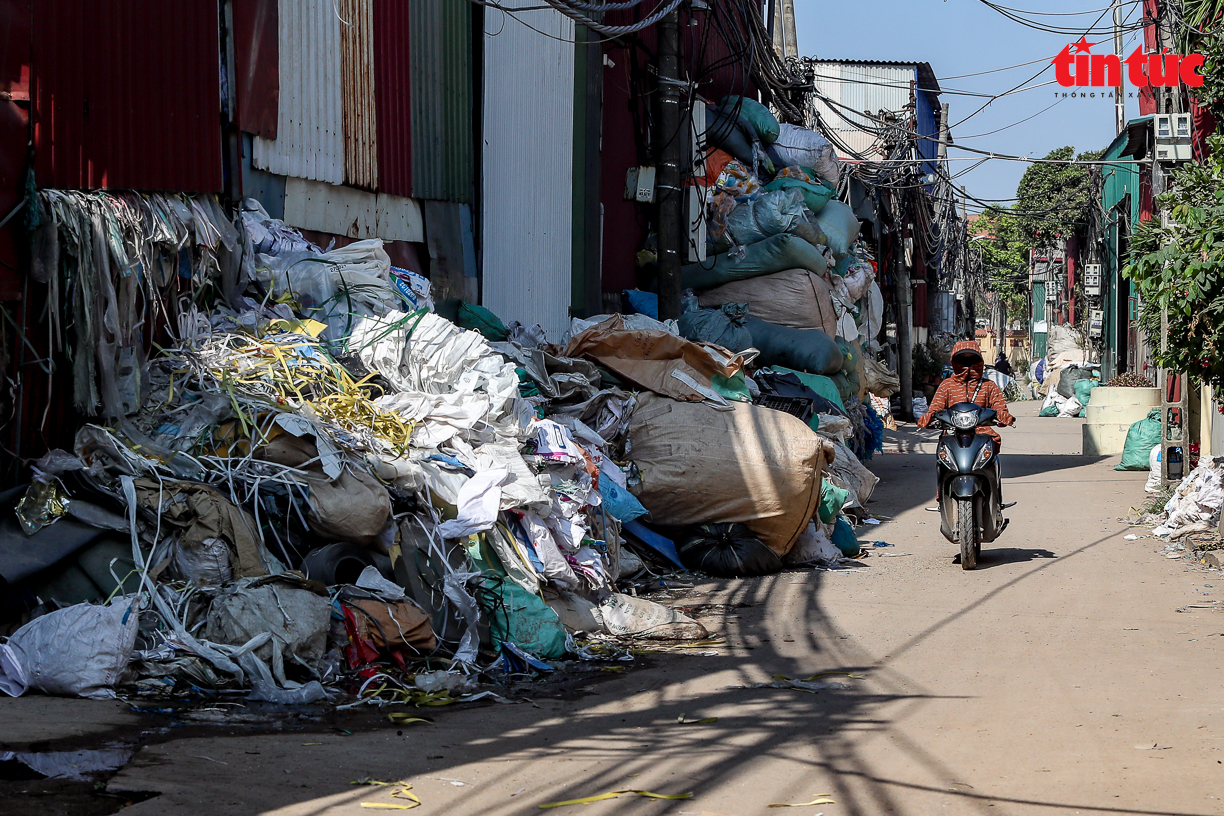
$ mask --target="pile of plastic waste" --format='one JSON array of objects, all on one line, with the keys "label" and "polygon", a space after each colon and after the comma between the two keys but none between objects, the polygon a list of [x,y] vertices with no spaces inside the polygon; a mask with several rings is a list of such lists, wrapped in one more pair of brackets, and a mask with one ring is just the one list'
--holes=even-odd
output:
[{"label": "pile of plastic waste", "polygon": [[[594,657],[631,638],[701,639],[707,630],[679,612],[629,593],[675,571],[694,569],[721,576],[753,575],[801,564],[834,564],[855,549],[842,513],[863,509],[877,481],[847,446],[864,416],[807,367],[758,369],[755,381],[740,350],[683,338],[673,326],[636,315],[576,320],[563,344],[547,344],[537,326],[506,329],[477,306],[460,307],[484,332],[466,329],[435,313],[426,278],[394,267],[377,239],[323,251],[249,201],[236,223],[223,222],[215,201],[90,198],[72,202],[44,192],[44,212],[60,207],[38,238],[52,269],[68,270],[74,298],[98,299],[100,321],[77,320],[68,334],[88,355],[75,372],[78,400],[96,409],[100,419],[79,429],[73,451],[52,451],[37,462],[30,485],[0,496],[0,574],[10,587],[0,621],[12,635],[0,647],[0,690],[89,696],[233,692],[276,703],[471,700],[477,679],[490,673],[530,676],[574,655]],[[141,366],[129,366],[143,323],[161,316],[171,340]],[[804,417],[783,409],[788,387],[820,392]],[[848,348],[825,345],[831,367],[856,369]],[[88,260],[102,284],[96,294],[77,272]],[[138,214],[107,224],[102,212]]]}]

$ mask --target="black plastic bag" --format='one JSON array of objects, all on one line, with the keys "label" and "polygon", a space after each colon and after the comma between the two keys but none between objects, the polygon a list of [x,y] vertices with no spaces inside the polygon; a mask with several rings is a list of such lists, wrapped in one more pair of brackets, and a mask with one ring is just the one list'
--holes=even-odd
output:
[{"label": "black plastic bag", "polygon": [[688,568],[701,571],[717,577],[730,578],[756,576],[780,572],[784,568],[780,558],[756,537],[745,525],[737,523],[712,523],[689,528],[681,535],[676,538],[677,547],[682,561]]}]

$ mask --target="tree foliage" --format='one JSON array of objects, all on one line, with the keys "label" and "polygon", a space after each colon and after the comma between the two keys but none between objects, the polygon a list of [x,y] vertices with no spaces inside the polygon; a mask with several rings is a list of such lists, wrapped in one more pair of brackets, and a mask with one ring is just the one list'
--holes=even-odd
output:
[{"label": "tree foliage", "polygon": [[[1089,167],[1073,164],[1032,164],[1022,177],[1017,190],[1018,201],[1016,206],[1020,234],[1037,247],[1049,245],[1056,236],[1068,237],[1086,226],[1090,199],[1094,193],[1094,185]],[[1052,151],[1043,158],[1050,160],[1065,161],[1074,158],[1081,161],[1098,160],[1104,151],[1085,152],[1075,155],[1073,146],[1065,146]]]},{"label": "tree foliage", "polygon": [[1027,296],[1030,242],[1022,235],[1019,219],[1009,210],[986,210],[974,224],[974,231],[980,235],[985,234],[991,237],[975,240],[975,250],[980,253],[980,262],[989,282],[991,291],[999,293],[1004,299],[1008,319],[1028,317],[1028,301]]},{"label": "tree foliage", "polygon": [[[1205,163],[1190,162],[1174,172],[1170,190],[1156,198],[1161,211],[1168,215],[1165,227],[1156,219],[1142,223],[1133,231],[1129,261],[1123,275],[1135,282],[1144,304],[1139,322],[1156,347],[1155,359],[1160,366],[1198,376],[1206,383],[1224,390],[1224,136],[1215,134],[1207,138],[1211,156]],[[1168,310],[1168,346],[1162,353],[1159,342],[1161,313]]]}]

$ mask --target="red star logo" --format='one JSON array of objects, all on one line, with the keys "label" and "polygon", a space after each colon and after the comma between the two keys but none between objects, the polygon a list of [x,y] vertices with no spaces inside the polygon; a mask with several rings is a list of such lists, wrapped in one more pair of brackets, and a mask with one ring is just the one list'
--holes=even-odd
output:
[{"label": "red star logo", "polygon": [[1072,47],[1075,48],[1078,53],[1090,53],[1090,48],[1099,43],[1090,43],[1086,41],[1086,37],[1082,36],[1078,42],[1074,43]]}]

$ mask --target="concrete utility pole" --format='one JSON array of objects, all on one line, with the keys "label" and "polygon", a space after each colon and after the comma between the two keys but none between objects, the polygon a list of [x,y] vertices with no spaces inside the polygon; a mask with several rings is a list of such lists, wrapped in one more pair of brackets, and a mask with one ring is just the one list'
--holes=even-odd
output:
[{"label": "concrete utility pole", "polygon": [[[1113,0],[1113,15],[1114,45],[1115,53],[1120,61],[1124,59],[1123,50],[1122,19],[1123,20],[1121,0]],[[1124,88],[1124,83],[1120,83],[1115,89],[1116,134],[1120,134],[1126,128],[1126,122]]]},{"label": "concrete utility pole", "polygon": [[[967,263],[968,259],[967,255],[969,246],[968,235],[967,200],[967,188],[961,185],[961,206],[960,210],[961,220],[965,228],[965,243],[963,248],[962,255],[965,259],[966,263],[966,276],[969,272]],[[976,308],[969,309],[969,316],[968,339],[976,339]],[[966,281],[966,292],[969,293],[968,281]],[[972,304],[972,298],[967,297],[966,301]]]},{"label": "concrete utility pole", "polygon": [[796,24],[794,10],[794,0],[774,0],[770,4],[773,18],[771,30],[775,50],[782,58],[798,56]]},{"label": "concrete utility pole", "polygon": [[687,221],[682,211],[684,203],[680,186],[680,166],[690,128],[683,125],[681,82],[679,76],[679,53],[680,47],[678,11],[673,9],[659,23],[657,67],[658,87],[658,124],[655,139],[659,162],[656,183],[656,196],[658,208],[657,229],[659,318],[663,320],[679,318],[682,308],[681,260]]},{"label": "concrete utility pole", "polygon": [[910,275],[905,256],[906,227],[899,223],[896,231],[897,241],[894,262],[896,285],[899,392],[901,401],[901,414],[903,418],[917,419],[913,414],[913,376],[912,307],[913,301]]}]

